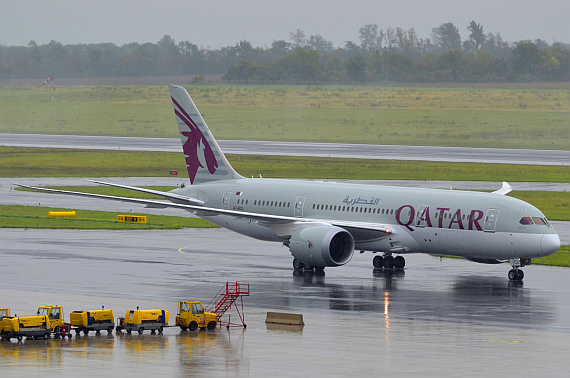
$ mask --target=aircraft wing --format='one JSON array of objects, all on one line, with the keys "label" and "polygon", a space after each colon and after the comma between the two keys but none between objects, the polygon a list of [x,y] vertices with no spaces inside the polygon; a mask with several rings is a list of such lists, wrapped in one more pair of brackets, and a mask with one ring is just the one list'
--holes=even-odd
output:
[{"label": "aircraft wing", "polygon": [[202,206],[205,204],[203,201],[189,197],[176,194],[169,192],[158,191],[149,189],[142,188],[123,185],[111,183],[102,182],[93,180],[87,180],[87,181],[98,184],[126,189],[155,195],[165,197],[165,198],[177,203],[181,203],[179,201],[193,205]]},{"label": "aircraft wing", "polygon": [[[384,226],[371,223],[352,222],[332,220],[301,218],[248,212],[205,207],[200,205],[168,202],[159,200],[143,199],[78,192],[55,189],[41,188],[15,183],[14,185],[32,190],[50,193],[78,196],[141,204],[155,208],[176,208],[197,213],[197,215],[211,216],[220,215],[226,215],[253,220],[276,231],[278,235],[283,236],[291,235],[294,230],[314,224],[328,224],[351,230],[357,230],[384,235],[392,233],[391,229]],[[110,185],[154,194],[161,193],[169,194],[169,193],[125,186],[114,184],[108,184]],[[179,201],[183,198],[187,202],[196,201],[200,201],[187,197],[175,195],[172,198]]]}]

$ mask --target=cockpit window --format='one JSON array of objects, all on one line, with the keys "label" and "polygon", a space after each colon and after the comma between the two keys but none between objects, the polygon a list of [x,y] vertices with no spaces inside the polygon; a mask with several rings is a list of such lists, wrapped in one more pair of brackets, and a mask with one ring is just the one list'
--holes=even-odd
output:
[{"label": "cockpit window", "polygon": [[531,218],[532,217],[524,217],[520,220],[520,224],[526,225],[530,225],[534,223],[533,222]]},{"label": "cockpit window", "polygon": [[545,225],[547,224],[544,219],[538,217],[534,217],[532,218],[535,224],[541,225]]}]

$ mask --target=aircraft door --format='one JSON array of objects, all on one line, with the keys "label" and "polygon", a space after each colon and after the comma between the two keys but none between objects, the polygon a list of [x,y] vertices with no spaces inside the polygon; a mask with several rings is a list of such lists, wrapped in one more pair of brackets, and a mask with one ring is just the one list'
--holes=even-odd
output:
[{"label": "aircraft door", "polygon": [[222,209],[226,209],[227,210],[229,209],[229,205],[230,201],[231,191],[226,191],[225,193],[224,191],[222,202]]},{"label": "aircraft door", "polygon": [[485,232],[495,232],[496,224],[497,220],[500,210],[498,209],[489,209],[487,212],[485,220],[484,229]]},{"label": "aircraft door", "polygon": [[306,198],[305,196],[298,196],[295,202],[294,216],[297,217],[303,217],[303,210]]},{"label": "aircraft door", "polygon": [[429,206],[424,204],[418,206],[416,213],[416,226],[419,227],[425,227],[426,223],[426,217],[428,216],[429,212]]}]

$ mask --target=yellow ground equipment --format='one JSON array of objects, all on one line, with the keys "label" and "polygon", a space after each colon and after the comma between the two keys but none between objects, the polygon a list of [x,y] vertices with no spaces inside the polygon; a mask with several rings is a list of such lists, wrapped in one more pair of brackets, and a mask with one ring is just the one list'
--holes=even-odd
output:
[{"label": "yellow ground equipment", "polygon": [[154,335],[155,331],[162,333],[164,327],[168,327],[169,317],[169,311],[156,309],[152,310],[140,310],[137,306],[137,310],[131,310],[127,311],[124,318],[119,318],[117,323],[120,324],[116,327],[116,331],[119,332],[124,328],[129,335],[133,331],[137,331],[140,335],[146,330],[150,330]]},{"label": "yellow ground equipment", "polygon": [[206,329],[212,330],[216,328],[217,324],[217,315],[214,313],[204,312],[204,308],[201,302],[193,301],[194,302],[186,301],[180,301],[178,305],[178,310],[176,318],[176,325],[180,327],[183,331],[189,329],[194,332],[199,326],[201,330]]},{"label": "yellow ground equipment", "polygon": [[36,339],[41,338],[48,339],[53,332],[56,338],[68,336],[70,339],[69,329],[69,325],[64,322],[63,310],[61,306],[52,305],[48,306],[40,306],[37,311],[36,315],[32,316],[18,317],[5,317],[2,321],[2,327],[0,336],[4,339],[16,338],[21,341],[23,337]]},{"label": "yellow ground equipment", "polygon": [[0,308],[0,324],[4,317],[8,317],[10,316],[10,312],[8,308]]},{"label": "yellow ground equipment", "polygon": [[110,335],[115,327],[113,310],[105,310],[103,305],[102,310],[88,311],[73,311],[70,315],[70,323],[78,336],[82,331],[86,336],[90,331],[94,331],[99,335],[101,330],[106,330]]}]

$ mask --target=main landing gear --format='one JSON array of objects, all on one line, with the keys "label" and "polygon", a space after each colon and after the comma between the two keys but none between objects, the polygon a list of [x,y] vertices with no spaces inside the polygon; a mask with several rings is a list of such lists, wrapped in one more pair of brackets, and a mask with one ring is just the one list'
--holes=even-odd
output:
[{"label": "main landing gear", "polygon": [[384,256],[378,255],[373,258],[373,264],[374,268],[379,269],[383,268],[386,269],[395,269],[400,270],[405,267],[405,260],[403,256],[398,256],[394,257],[390,254],[384,254]]},{"label": "main landing gear", "polygon": [[293,259],[293,266],[296,272],[297,271],[314,271],[317,273],[324,273],[324,271],[325,267],[309,265],[297,259]]}]

